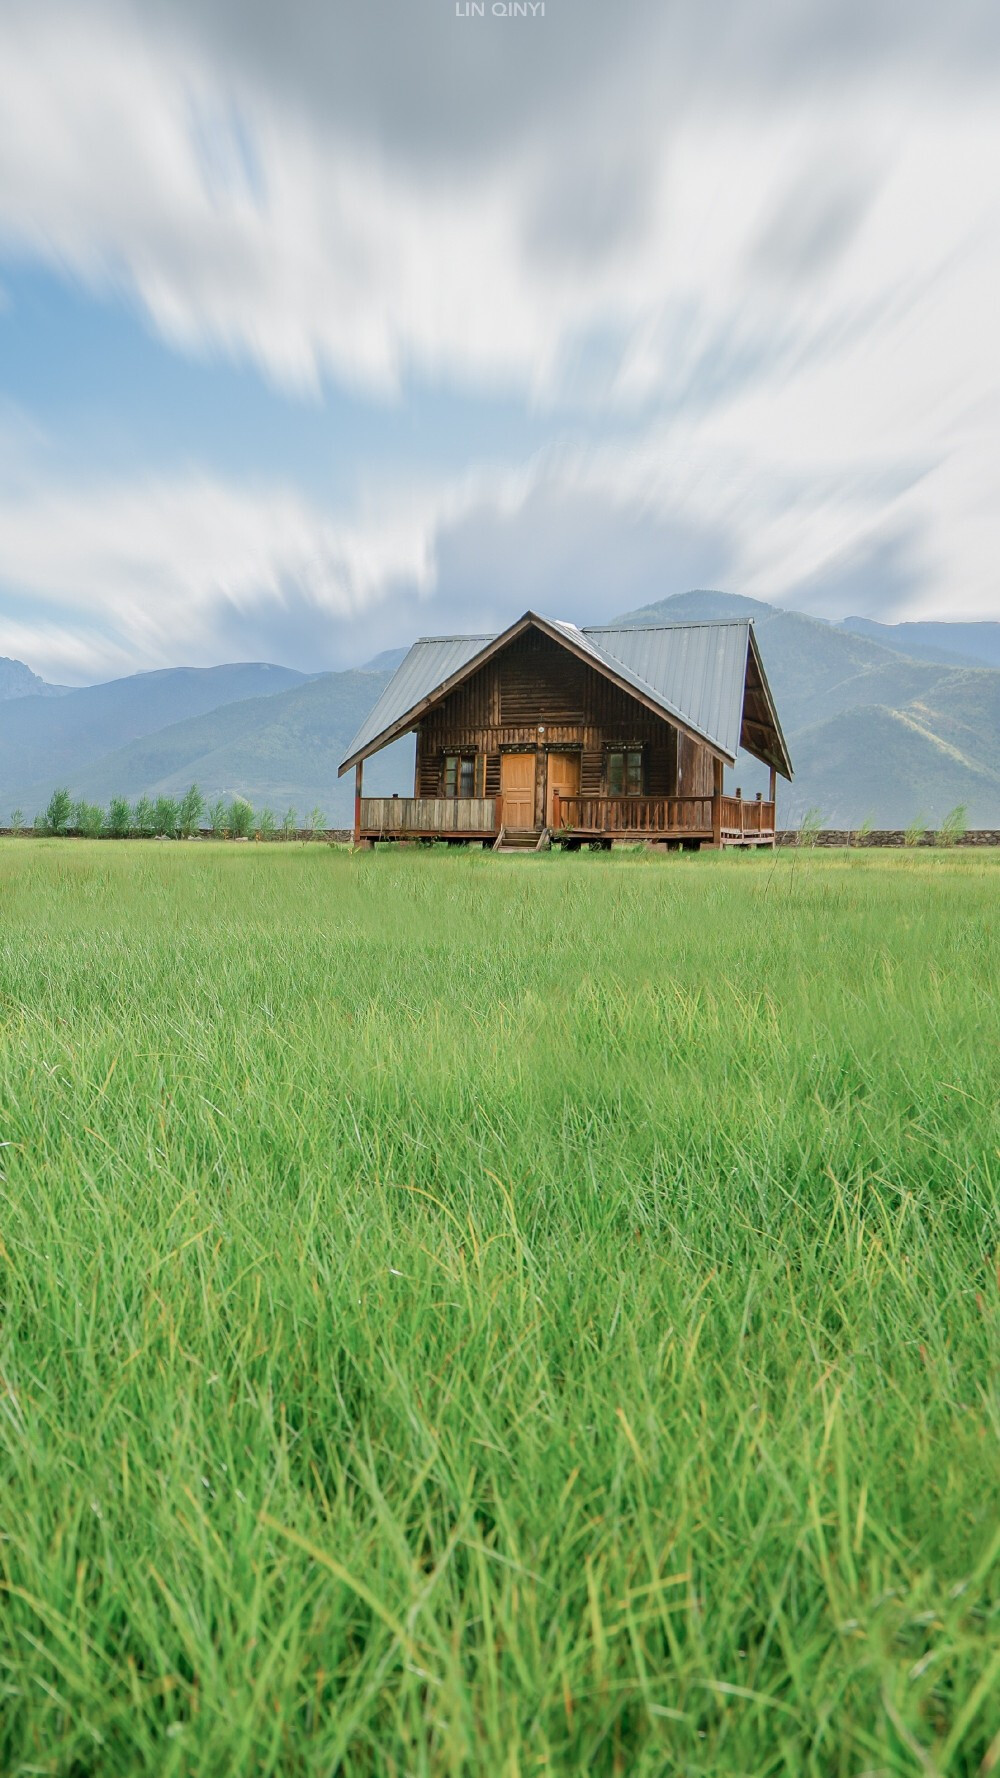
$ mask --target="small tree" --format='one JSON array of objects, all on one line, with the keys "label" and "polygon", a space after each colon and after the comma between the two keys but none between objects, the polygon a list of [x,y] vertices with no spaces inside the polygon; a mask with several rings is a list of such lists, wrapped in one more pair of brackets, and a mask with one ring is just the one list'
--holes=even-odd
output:
[{"label": "small tree", "polygon": [[263,808],[257,818],[257,825],[256,830],[258,839],[266,841],[272,840],[275,836],[277,825],[274,813],[268,808]]},{"label": "small tree", "polygon": [[11,817],[11,827],[14,834],[19,835],[23,834],[25,827],[25,819],[23,809],[17,808],[13,810]]},{"label": "small tree", "polygon": [[936,844],[943,847],[953,847],[967,832],[966,806],[960,804],[951,810],[943,819],[937,831]]},{"label": "small tree", "polygon": [[317,839],[325,832],[326,820],[324,811],[318,806],[312,810],[309,819],[309,829],[312,838]]},{"label": "small tree", "polygon": [[127,799],[119,796],[111,799],[105,825],[105,831],[108,836],[115,838],[123,838],[128,836],[132,829],[132,814]]},{"label": "small tree", "polygon": [[235,838],[248,838],[254,826],[254,811],[250,802],[246,798],[236,797],[231,803],[228,815],[228,824],[231,832]]},{"label": "small tree", "polygon": [[73,824],[80,835],[89,838],[99,838],[104,822],[104,811],[100,806],[81,800],[73,808]]},{"label": "small tree", "polygon": [[852,845],[857,846],[864,845],[873,829],[873,821],[870,815],[864,819],[860,825],[853,833],[851,840]]},{"label": "small tree", "polygon": [[208,809],[208,820],[213,835],[217,838],[223,838],[228,831],[228,806],[225,799],[221,797],[213,802]]},{"label": "small tree", "polygon": [[284,840],[290,840],[298,830],[298,816],[295,808],[290,806],[282,819],[281,829]]},{"label": "small tree", "polygon": [[45,831],[55,835],[64,834],[72,811],[72,803],[68,789],[60,788],[53,792],[46,809],[44,819]]},{"label": "small tree", "polygon": [[154,814],[154,835],[172,838],[176,837],[179,815],[179,807],[175,799],[167,796],[162,796],[156,799]]},{"label": "small tree", "polygon": [[923,815],[917,815],[904,832],[904,845],[909,849],[920,845],[925,837],[926,829],[926,822]]},{"label": "small tree", "polygon": [[156,830],[155,823],[155,810],[152,801],[146,796],[141,796],[136,803],[132,815],[132,830],[139,837],[147,838],[152,837]]},{"label": "small tree", "polygon": [[183,837],[188,837],[199,829],[205,810],[205,801],[196,783],[192,784],[181,801],[179,811],[179,831]]}]

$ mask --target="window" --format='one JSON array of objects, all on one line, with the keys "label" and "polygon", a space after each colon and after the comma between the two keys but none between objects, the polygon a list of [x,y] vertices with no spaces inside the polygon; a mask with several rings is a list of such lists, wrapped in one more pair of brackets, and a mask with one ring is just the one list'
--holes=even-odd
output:
[{"label": "window", "polygon": [[485,766],[485,755],[469,754],[446,754],[444,761],[444,794],[446,798],[470,799],[484,794]]},{"label": "window", "polygon": [[606,756],[606,776],[607,794],[613,796],[641,794],[643,789],[642,748],[609,749]]}]

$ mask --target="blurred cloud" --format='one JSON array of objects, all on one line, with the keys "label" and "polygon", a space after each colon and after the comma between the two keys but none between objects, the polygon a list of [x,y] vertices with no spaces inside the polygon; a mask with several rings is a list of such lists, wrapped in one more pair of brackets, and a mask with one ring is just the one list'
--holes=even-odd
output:
[{"label": "blurred cloud", "polygon": [[[307,496],[267,456],[251,484],[214,461],[143,473],[139,420],[136,476],[104,483],[84,464],[53,477],[38,453],[22,473],[0,437],[0,578],[12,594],[70,614],[36,627],[0,622],[0,649],[37,636],[31,664],[87,674],[96,660],[152,665],[267,649],[283,658],[358,659],[438,620],[475,628],[530,601],[595,618],[702,579],[839,617],[847,600],[872,615],[994,616],[1000,535],[1000,125],[1000,10],[980,3],[702,0],[697,4],[548,0],[544,20],[456,19],[452,0],[274,6],[262,0],[8,0],[0,17],[0,251],[37,258],[98,292],[125,292],[179,353],[233,357],[300,401],[346,386],[402,418],[392,460],[360,461],[352,498]],[[547,417],[548,444],[528,461],[485,460],[431,478],[406,442],[405,411],[416,381],[424,388],[463,388],[488,408],[499,395]]]}]

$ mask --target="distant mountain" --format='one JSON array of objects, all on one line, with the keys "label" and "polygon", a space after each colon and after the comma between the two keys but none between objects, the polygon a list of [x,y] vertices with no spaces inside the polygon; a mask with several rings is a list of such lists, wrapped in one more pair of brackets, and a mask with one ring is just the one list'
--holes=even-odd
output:
[{"label": "distant mountain", "polygon": [[28,697],[62,697],[72,688],[46,683],[21,661],[7,657],[0,657],[0,702]]},{"label": "distant mountain", "polygon": [[1000,817],[1000,771],[958,752],[941,734],[915,720],[910,713],[873,704],[841,713],[797,735],[793,752],[797,783],[803,786],[790,801],[794,819],[807,805],[820,809],[825,826],[856,826],[868,816],[876,827],[907,825],[919,815],[933,827],[947,811],[960,803],[966,805],[970,826],[996,826]]},{"label": "distant mountain", "polygon": [[891,625],[860,617],[847,617],[838,627],[866,637],[913,658],[933,661],[942,664],[1000,668],[1000,622],[903,622]]},{"label": "distant mountain", "polygon": [[16,805],[29,814],[47,801],[53,787],[77,781],[88,766],[125,743],[183,719],[199,715],[238,700],[277,693],[306,682],[307,676],[292,669],[261,663],[245,663],[205,669],[165,669],[66,692],[56,699],[20,695],[0,703],[0,823]]},{"label": "distant mountain", "polygon": [[[794,825],[808,808],[817,807],[828,826],[857,825],[869,817],[878,825],[905,825],[919,813],[933,823],[958,803],[966,803],[970,825],[1000,825],[1000,671],[919,661],[855,631],[738,596],[714,592],[691,592],[666,599],[627,615],[622,621],[640,623],[752,617],[796,773],[791,787],[779,780],[779,820]],[[740,755],[733,779],[747,795],[766,787],[767,771],[747,755]]]},{"label": "distant mountain", "polygon": [[[390,674],[353,671],[320,675],[275,695],[233,702],[144,736],[65,776],[71,794],[106,805],[112,795],[178,795],[196,781],[208,801],[220,796],[245,795],[258,807],[269,806],[279,818],[292,805],[303,820],[315,806],[321,808],[329,825],[349,825],[353,816],[354,779],[337,780],[337,769],[351,739],[389,680]],[[390,793],[412,782],[413,741],[408,739],[379,755],[366,769],[366,786],[373,794]],[[43,807],[51,788],[46,780],[28,789],[24,809]]]},{"label": "distant mountain", "polygon": [[409,651],[408,647],[386,649],[362,665],[361,671],[383,671],[394,672],[401,663]]}]

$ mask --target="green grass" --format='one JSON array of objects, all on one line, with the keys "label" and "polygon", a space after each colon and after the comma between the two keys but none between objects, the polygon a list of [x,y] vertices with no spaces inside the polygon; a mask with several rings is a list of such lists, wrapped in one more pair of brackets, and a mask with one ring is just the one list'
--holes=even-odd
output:
[{"label": "green grass", "polygon": [[359,855],[326,848],[0,842],[0,1582],[0,1771],[13,1774],[525,1775],[532,1774],[987,1774],[1000,1760],[998,1333],[1000,857],[979,853],[497,859],[476,854]]}]

